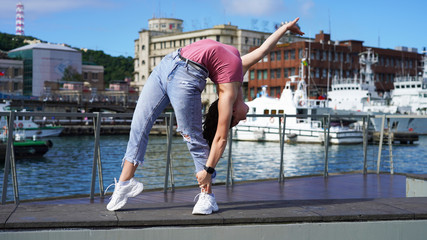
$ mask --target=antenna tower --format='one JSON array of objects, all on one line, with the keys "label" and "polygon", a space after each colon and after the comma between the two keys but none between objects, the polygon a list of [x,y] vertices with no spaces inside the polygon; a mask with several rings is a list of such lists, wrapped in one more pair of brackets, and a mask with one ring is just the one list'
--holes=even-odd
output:
[{"label": "antenna tower", "polygon": [[24,35],[24,6],[20,1],[16,6],[16,35]]}]

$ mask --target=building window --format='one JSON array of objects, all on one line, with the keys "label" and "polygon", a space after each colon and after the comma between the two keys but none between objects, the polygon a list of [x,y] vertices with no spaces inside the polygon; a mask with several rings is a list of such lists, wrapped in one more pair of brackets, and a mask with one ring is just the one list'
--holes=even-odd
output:
[{"label": "building window", "polygon": [[315,68],[315,77],[318,78],[320,77],[320,72],[319,68]]},{"label": "building window", "polygon": [[281,60],[281,51],[277,51],[279,52],[276,52],[276,60],[279,61]]},{"label": "building window", "polygon": [[289,54],[288,56],[289,51],[284,51],[284,59],[287,60],[289,59]]},{"label": "building window", "polygon": [[98,79],[98,73],[92,73],[92,79]]},{"label": "building window", "polygon": [[299,59],[302,59],[303,57],[303,49],[298,49],[298,53]]},{"label": "building window", "polygon": [[270,55],[270,61],[275,61],[275,52],[271,52]]},{"label": "building window", "polygon": [[83,76],[84,80],[87,80],[88,78],[88,73],[86,72],[84,72]]},{"label": "building window", "polygon": [[276,78],[279,79],[281,78],[281,69],[276,69]]},{"label": "building window", "polygon": [[268,72],[269,71],[265,70],[263,72],[263,78],[264,80],[268,79]]},{"label": "building window", "polygon": [[264,57],[262,61],[264,62],[268,62],[268,55],[264,56]]},{"label": "building window", "polygon": [[253,99],[255,97],[254,88],[250,88],[250,97]]},{"label": "building window", "polygon": [[262,80],[262,70],[257,70],[257,78],[258,80]]},{"label": "building window", "polygon": [[289,77],[289,71],[286,67],[284,70],[284,76],[285,78]]},{"label": "building window", "polygon": [[270,79],[275,79],[275,71],[277,70],[271,69],[270,70]]},{"label": "building window", "polygon": [[220,42],[220,35],[216,35],[216,41],[219,42]]},{"label": "building window", "polygon": [[295,49],[294,49],[290,51],[291,57],[291,59],[295,59]]},{"label": "building window", "polygon": [[245,37],[245,44],[248,44],[249,39],[247,38],[249,37]]},{"label": "building window", "polygon": [[250,70],[250,80],[254,80],[255,78],[255,71],[254,70]]}]

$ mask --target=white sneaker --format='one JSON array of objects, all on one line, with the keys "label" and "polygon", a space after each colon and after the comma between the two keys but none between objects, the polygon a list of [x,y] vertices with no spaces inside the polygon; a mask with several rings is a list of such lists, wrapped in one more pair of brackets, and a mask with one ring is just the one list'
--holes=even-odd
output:
[{"label": "white sneaker", "polygon": [[207,215],[213,213],[211,212],[215,212],[219,211],[219,209],[214,196],[213,194],[209,194],[202,192],[197,195],[196,196],[195,198],[199,197],[199,198],[193,209],[193,210],[192,214],[196,215],[197,214]]},{"label": "white sneaker", "polygon": [[[114,186],[115,184],[115,189],[110,199],[111,199],[106,208],[110,211],[114,211],[119,209],[123,207],[126,203],[128,198],[130,197],[134,197],[141,193],[143,190],[143,184],[133,179],[130,179],[128,184],[124,186],[120,186],[117,181],[118,180],[114,179],[115,181]],[[111,185],[107,188],[106,192],[108,189]]]}]

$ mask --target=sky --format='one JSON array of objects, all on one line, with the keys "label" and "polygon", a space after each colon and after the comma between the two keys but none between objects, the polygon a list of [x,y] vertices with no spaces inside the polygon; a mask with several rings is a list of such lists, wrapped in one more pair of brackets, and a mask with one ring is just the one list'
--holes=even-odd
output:
[{"label": "sky", "polygon": [[[192,31],[230,23],[242,29],[270,32],[274,32],[274,25],[300,17],[299,24],[306,37],[313,37],[322,30],[326,33],[330,33],[332,41],[355,40],[364,41],[365,46],[395,49],[396,45],[417,48],[420,54],[427,45],[427,15],[425,11],[427,4],[427,0],[368,0],[347,1],[329,0],[138,0],[21,0],[24,5],[25,23],[25,35],[34,37],[52,43],[64,43],[77,48],[85,48],[95,50],[101,50],[113,56],[127,56],[134,57],[134,40],[138,38],[138,32],[143,29],[148,29],[148,19],[162,17],[184,19],[184,31]],[[17,0],[0,0],[0,32],[15,34],[15,17]]]}]

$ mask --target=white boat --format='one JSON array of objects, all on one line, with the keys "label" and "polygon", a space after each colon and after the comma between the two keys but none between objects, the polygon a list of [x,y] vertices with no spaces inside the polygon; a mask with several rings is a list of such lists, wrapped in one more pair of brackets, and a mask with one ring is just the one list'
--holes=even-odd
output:
[{"label": "white boat", "polygon": [[[59,136],[64,129],[63,127],[59,126],[47,125],[41,126],[35,123],[32,119],[32,117],[29,117],[17,116],[14,121],[14,128],[21,133],[27,138],[41,138],[46,137]],[[0,126],[5,133],[7,133],[8,124],[6,116],[2,116],[0,120]],[[0,104],[1,111],[10,111],[9,106],[9,102],[4,104]]]},{"label": "white boat", "polygon": [[[247,103],[249,107],[249,114],[261,114],[265,115],[274,114],[301,115],[308,115],[325,114],[330,112],[326,100],[315,100],[307,98],[305,81],[301,79],[297,82],[297,76],[292,76],[290,81],[287,82],[285,88],[282,93],[280,99],[270,97],[265,94],[265,87],[263,87],[263,94],[259,97]],[[238,125],[233,128],[233,140],[256,141],[279,141],[279,118],[282,125],[284,121],[283,117],[247,117],[246,121],[241,121]],[[325,132],[322,119],[317,119],[310,117],[287,117],[285,128],[285,141],[301,143],[324,143],[325,139]],[[331,124],[329,138],[331,144],[354,144],[361,143],[363,139],[362,131],[350,128],[349,126],[338,122],[340,124]]]},{"label": "white boat", "polygon": [[427,105],[427,56],[424,56],[422,70],[423,68],[423,75],[419,76],[400,76],[395,78],[393,83],[394,85],[394,89],[392,92],[392,99],[391,104],[397,107],[399,112],[403,114],[411,114],[415,113],[417,114],[426,115]]},{"label": "white boat", "polygon": [[[423,101],[408,96],[409,91],[401,91],[401,87],[396,87],[400,85],[402,81],[395,82],[395,88],[391,96],[380,96],[376,90],[373,74],[371,66],[378,62],[378,58],[369,48],[367,52],[361,53],[359,63],[364,66],[361,70],[360,75],[353,78],[342,78],[334,77],[331,86],[331,90],[328,92],[329,106],[337,114],[359,114],[364,115],[369,114],[373,115],[392,114],[408,114],[407,118],[390,118],[390,125],[393,131],[400,132],[415,132],[421,134],[427,134],[427,118],[423,118],[411,117],[411,115],[417,115],[421,113],[420,111],[416,112],[411,110],[416,103],[415,109],[420,109],[419,104]],[[371,122],[376,131],[381,131],[382,118],[371,118]],[[425,94],[425,100],[427,103],[427,89],[420,90],[416,95]],[[427,88],[427,86],[415,84],[410,84],[410,86],[414,85],[420,88]],[[404,82],[405,88],[407,84]],[[404,101],[401,99],[408,99]]]}]

